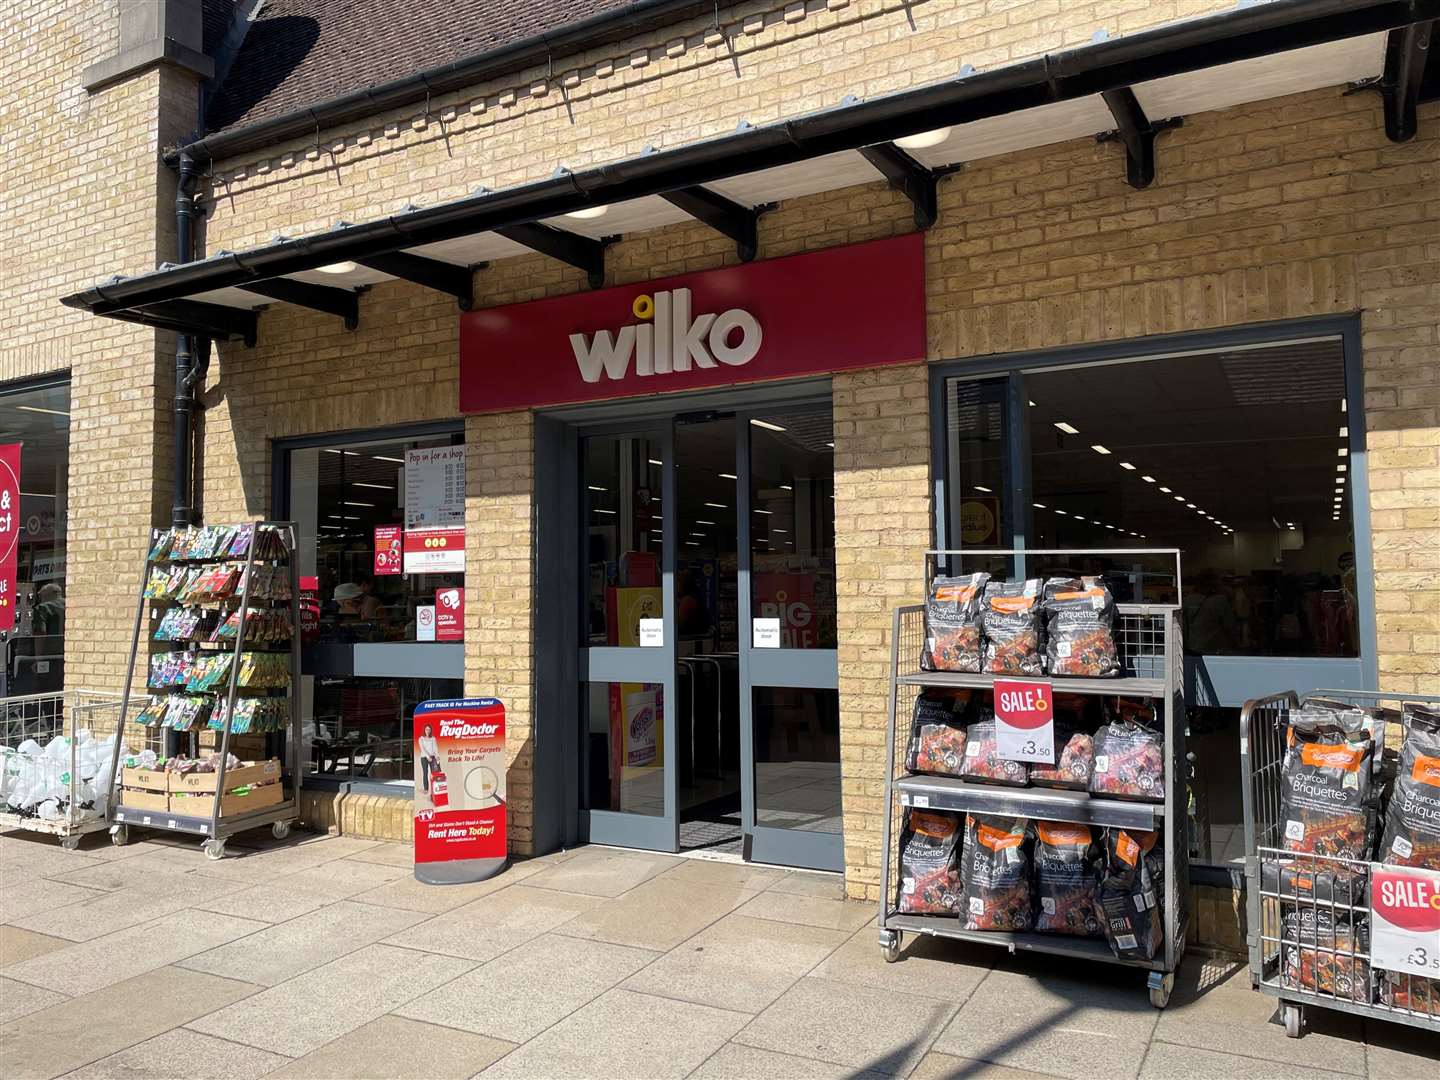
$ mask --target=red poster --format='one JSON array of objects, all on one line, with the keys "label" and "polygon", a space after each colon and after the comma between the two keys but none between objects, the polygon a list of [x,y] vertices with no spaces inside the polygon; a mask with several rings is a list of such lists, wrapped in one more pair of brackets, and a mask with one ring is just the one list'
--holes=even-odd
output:
[{"label": "red poster", "polygon": [[468,312],[460,317],[460,407],[471,413],[700,389],[923,360],[926,354],[923,236],[917,232],[891,238],[577,294]]},{"label": "red poster", "polygon": [[319,576],[301,576],[299,580],[300,591],[299,604],[300,624],[302,640],[305,644],[311,644],[318,639],[319,634],[322,608],[319,596]]},{"label": "red poster", "polygon": [[813,577],[805,573],[753,573],[755,595],[754,618],[779,618],[782,635],[780,648],[810,648],[816,645],[816,616]]},{"label": "red poster", "polygon": [[462,587],[436,589],[434,603],[436,616],[435,627],[435,640],[442,642],[455,642],[464,640],[464,591]]},{"label": "red poster", "polygon": [[403,572],[407,574],[448,573],[463,573],[465,569],[465,527],[447,526],[405,530],[403,540]]},{"label": "red poster", "polygon": [[376,526],[374,530],[374,553],[373,572],[375,576],[401,575],[403,571],[402,542],[402,527],[398,525]]},{"label": "red poster", "polygon": [[505,711],[502,703],[493,697],[423,702],[414,713],[415,804],[415,863],[428,864],[477,859],[504,859],[507,854],[505,788]]},{"label": "red poster", "polygon": [[2,444],[0,448],[0,631],[13,631],[15,624],[15,597],[17,581],[18,543],[21,525],[20,500],[21,444]]}]

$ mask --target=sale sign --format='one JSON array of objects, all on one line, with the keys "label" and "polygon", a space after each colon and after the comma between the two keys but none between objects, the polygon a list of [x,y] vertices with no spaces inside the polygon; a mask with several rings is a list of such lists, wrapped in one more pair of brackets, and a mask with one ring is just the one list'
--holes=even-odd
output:
[{"label": "sale sign", "polygon": [[1052,684],[1048,681],[997,680],[994,684],[994,696],[998,755],[1005,759],[1054,764],[1054,718]]},{"label": "sale sign", "polygon": [[413,717],[415,776],[414,815],[415,877],[422,882],[435,884],[482,880],[502,870],[507,856],[505,785],[505,709],[495,697],[427,701],[418,706]]},{"label": "sale sign", "polygon": [[395,525],[374,527],[374,548],[373,571],[375,576],[401,575],[403,571],[403,531],[401,526]]},{"label": "sale sign", "polygon": [[17,583],[18,546],[21,526],[20,501],[21,444],[2,444],[0,448],[0,631],[14,630],[16,618],[15,596]]},{"label": "sale sign", "polygon": [[814,576],[806,574],[774,573],[756,573],[752,575],[755,599],[754,615],[758,618],[779,620],[781,631],[781,648],[804,648],[815,647],[817,640]]},{"label": "sale sign", "polygon": [[464,590],[458,587],[435,590],[435,641],[464,641]]},{"label": "sale sign", "polygon": [[1440,871],[1397,867],[1386,864],[1372,864],[1370,939],[1372,965],[1377,968],[1417,976],[1440,978]]},{"label": "sale sign", "polygon": [[403,570],[404,574],[463,573],[465,569],[465,531],[463,526],[453,526],[405,530],[403,541]]}]

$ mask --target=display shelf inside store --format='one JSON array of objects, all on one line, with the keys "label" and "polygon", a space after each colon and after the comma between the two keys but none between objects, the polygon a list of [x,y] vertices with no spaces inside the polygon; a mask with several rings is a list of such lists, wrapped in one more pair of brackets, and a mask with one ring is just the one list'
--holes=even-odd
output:
[{"label": "display shelf inside store", "polygon": [[1030,786],[1007,786],[969,782],[953,778],[922,775],[909,775],[893,781],[902,806],[924,809],[1016,815],[1042,820],[1074,822],[1090,825],[1151,831],[1158,828],[1164,816],[1164,804],[1092,796],[1088,792]]},{"label": "display shelf inside store", "polygon": [[992,689],[996,680],[1020,680],[1049,679],[1055,693],[1073,693],[1091,695],[1111,695],[1133,697],[1163,697],[1167,682],[1162,678],[1118,677],[1114,678],[1090,678],[1049,676],[976,674],[912,670],[897,677],[898,684],[938,688],[969,688]]}]

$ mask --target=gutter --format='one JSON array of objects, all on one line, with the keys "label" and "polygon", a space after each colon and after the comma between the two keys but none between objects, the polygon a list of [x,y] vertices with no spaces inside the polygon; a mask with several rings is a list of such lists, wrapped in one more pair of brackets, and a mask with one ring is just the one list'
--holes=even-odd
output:
[{"label": "gutter", "polygon": [[236,253],[221,252],[197,262],[113,281],[62,298],[62,304],[103,315],[310,269],[563,214],[588,206],[637,198],[878,143],[941,126],[952,126],[1221,64],[1387,30],[1440,16],[1440,0],[1274,0],[1268,3],[1101,42],[987,72],[977,73],[760,127],[745,125],[732,134],[493,192],[480,192],[451,202]]},{"label": "gutter", "polygon": [[480,53],[267,119],[229,129],[165,152],[163,161],[174,168],[184,154],[203,164],[234,156],[418,102],[532,66],[553,62],[554,57],[644,32],[702,14],[718,14],[720,3],[714,0],[634,0],[629,4]]}]

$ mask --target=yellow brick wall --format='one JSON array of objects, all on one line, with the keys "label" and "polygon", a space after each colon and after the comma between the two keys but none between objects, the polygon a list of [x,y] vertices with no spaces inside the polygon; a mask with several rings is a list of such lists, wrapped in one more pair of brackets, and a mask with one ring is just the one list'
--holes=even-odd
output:
[{"label": "yellow brick wall", "polygon": [[128,645],[140,559],[149,525],[169,516],[172,339],[145,328],[91,317],[59,305],[59,296],[123,269],[135,273],[173,256],[173,180],[158,159],[159,148],[194,125],[196,83],[169,70],[150,70],[91,95],[80,85],[83,68],[113,54],[119,42],[116,5],[84,0],[9,0],[0,6],[0,330],[0,382],[69,370],[72,376],[65,682],[70,688],[119,689]]}]

